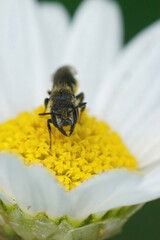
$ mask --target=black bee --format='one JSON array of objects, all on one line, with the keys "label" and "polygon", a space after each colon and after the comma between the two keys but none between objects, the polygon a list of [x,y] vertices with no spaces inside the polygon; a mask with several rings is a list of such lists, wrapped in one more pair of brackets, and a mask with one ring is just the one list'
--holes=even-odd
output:
[{"label": "black bee", "polygon": [[[57,70],[53,76],[53,86],[51,91],[48,91],[49,97],[44,100],[45,110],[45,112],[48,107],[50,111],[49,113],[41,113],[38,115],[45,115],[50,114],[51,118],[47,120],[47,125],[50,137],[50,149],[51,147],[51,122],[63,135],[67,136],[70,136],[73,132],[79,116],[79,110],[80,108],[81,112],[85,109],[86,105],[86,102],[83,102],[84,97],[84,93],[81,93],[76,96],[75,95],[76,90],[77,86],[77,82],[74,76],[75,76],[76,72],[74,68],[70,66],[63,66]],[[67,125],[71,125],[69,135],[67,135],[67,134],[63,128],[65,126],[69,126]]]}]

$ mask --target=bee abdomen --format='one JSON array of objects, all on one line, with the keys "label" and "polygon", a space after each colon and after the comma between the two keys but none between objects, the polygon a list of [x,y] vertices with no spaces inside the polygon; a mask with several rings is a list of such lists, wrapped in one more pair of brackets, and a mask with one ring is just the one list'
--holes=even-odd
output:
[{"label": "bee abdomen", "polygon": [[69,66],[64,66],[60,68],[55,72],[55,73],[53,77],[53,81],[54,83],[53,87],[60,86],[64,86],[64,85],[69,87],[73,91],[74,88],[76,87],[77,83],[76,79],[73,77],[76,75],[76,71],[73,67]]}]

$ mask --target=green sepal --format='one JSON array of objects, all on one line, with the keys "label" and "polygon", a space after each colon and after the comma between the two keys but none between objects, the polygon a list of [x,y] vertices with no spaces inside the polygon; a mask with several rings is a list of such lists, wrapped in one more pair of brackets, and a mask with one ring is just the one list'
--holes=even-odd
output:
[{"label": "green sepal", "polygon": [[[44,213],[40,213],[35,216],[31,216],[23,212],[16,204],[12,205],[7,205],[0,199],[0,213],[1,219],[0,224],[1,228],[0,233],[0,240],[7,240],[5,239],[14,240],[22,239],[27,240],[75,240],[100,240],[107,239],[120,232],[123,226],[131,215],[133,215],[136,211],[140,209],[142,205],[139,205],[123,207],[107,211],[107,212],[100,215],[96,214],[91,214],[86,218],[82,220],[78,219],[74,219],[68,216],[64,216],[60,218],[51,219]],[[3,228],[3,233],[1,232]]]}]

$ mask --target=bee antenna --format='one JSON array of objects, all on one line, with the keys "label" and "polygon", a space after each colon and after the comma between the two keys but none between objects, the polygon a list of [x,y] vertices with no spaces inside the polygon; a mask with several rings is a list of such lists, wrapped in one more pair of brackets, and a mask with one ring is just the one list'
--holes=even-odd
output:
[{"label": "bee antenna", "polygon": [[53,113],[51,113],[40,113],[37,115],[49,115]]}]

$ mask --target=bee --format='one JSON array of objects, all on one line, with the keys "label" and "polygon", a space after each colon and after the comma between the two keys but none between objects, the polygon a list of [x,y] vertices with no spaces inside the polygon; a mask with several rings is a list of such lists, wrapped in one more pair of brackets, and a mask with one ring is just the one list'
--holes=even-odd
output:
[{"label": "bee", "polygon": [[[51,118],[47,120],[47,125],[49,133],[50,139],[50,150],[51,148],[51,124],[53,124],[64,136],[68,136],[68,137],[73,133],[74,129],[79,117],[79,111],[83,112],[86,106],[86,102],[83,102],[84,97],[84,93],[82,93],[82,92],[77,95],[75,95],[77,87],[77,80],[75,79],[76,71],[73,67],[69,66],[63,66],[57,70],[53,76],[53,86],[51,91],[48,91],[49,97],[44,99],[45,112],[43,113],[38,114],[41,115],[50,115]],[[70,130],[68,135],[63,127],[65,127],[66,126],[70,126]],[[49,113],[45,113],[48,108],[50,111]]]}]

